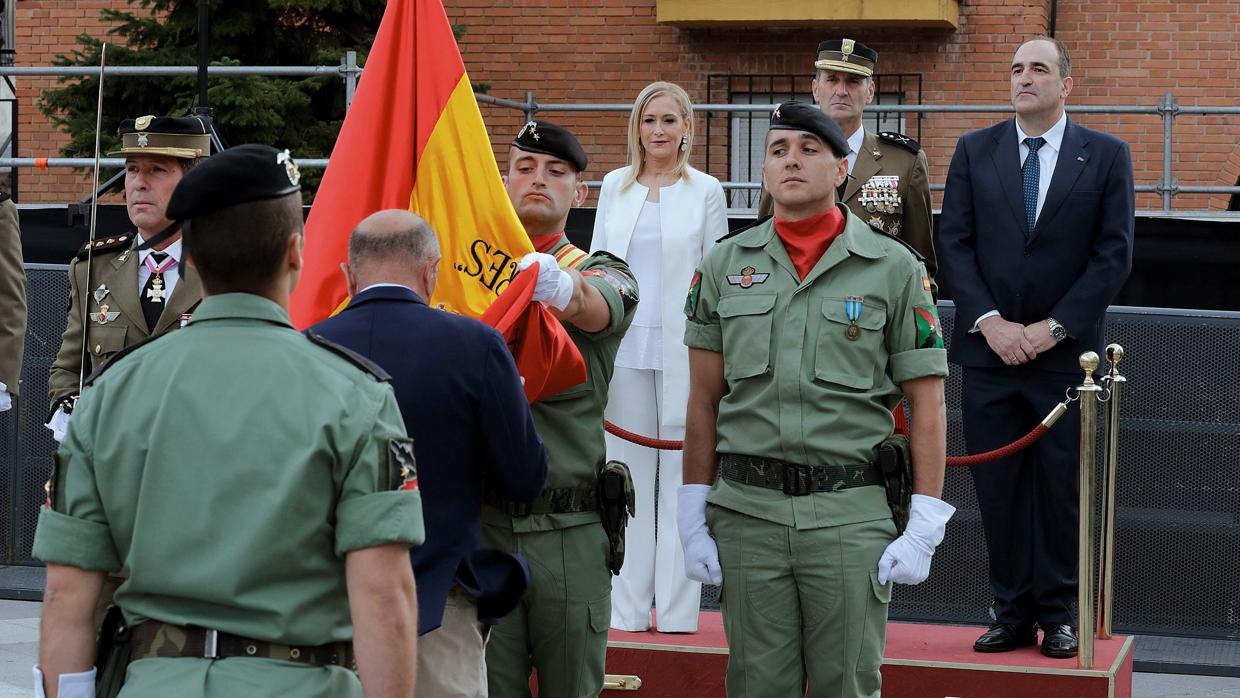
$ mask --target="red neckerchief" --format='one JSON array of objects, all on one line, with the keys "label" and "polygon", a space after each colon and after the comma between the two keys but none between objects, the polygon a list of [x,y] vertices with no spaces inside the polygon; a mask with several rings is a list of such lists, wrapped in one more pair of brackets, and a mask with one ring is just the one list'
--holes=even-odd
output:
[{"label": "red neckerchief", "polygon": [[833,206],[826,211],[813,217],[797,221],[790,221],[775,217],[774,227],[794,265],[800,279],[804,280],[833,242],[844,230],[846,222],[845,216],[838,207]]},{"label": "red neckerchief", "polygon": [[540,236],[530,235],[529,237],[536,251],[542,253],[548,253],[563,235],[563,231],[553,234]]}]

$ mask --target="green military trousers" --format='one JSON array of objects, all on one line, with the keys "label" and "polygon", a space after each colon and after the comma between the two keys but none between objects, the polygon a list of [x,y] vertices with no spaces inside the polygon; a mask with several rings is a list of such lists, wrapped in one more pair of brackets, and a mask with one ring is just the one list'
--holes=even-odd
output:
[{"label": "green military trousers", "polygon": [[891,518],[814,529],[800,530],[709,504],[707,511],[708,525],[716,541],[724,580],[720,600],[729,650],[726,683],[729,698],[799,698],[805,694],[813,698],[879,697],[881,686],[881,666],[891,585],[878,584],[877,563],[887,545],[896,537]]},{"label": "green military trousers", "polygon": [[235,698],[241,696],[295,696],[299,698],[362,698],[361,684],[356,674],[347,668],[338,666],[320,667],[265,658],[233,657],[219,660],[192,658],[151,658],[138,660],[128,667],[125,683],[118,698]]},{"label": "green military trousers", "polygon": [[607,567],[608,542],[601,524],[595,523],[559,529],[522,533],[484,523],[484,539],[487,546],[521,554],[528,561],[531,573],[530,585],[521,603],[492,629],[486,651],[489,698],[529,697],[531,669],[537,672],[538,698],[595,698],[602,690],[607,637],[610,620],[611,574]]}]

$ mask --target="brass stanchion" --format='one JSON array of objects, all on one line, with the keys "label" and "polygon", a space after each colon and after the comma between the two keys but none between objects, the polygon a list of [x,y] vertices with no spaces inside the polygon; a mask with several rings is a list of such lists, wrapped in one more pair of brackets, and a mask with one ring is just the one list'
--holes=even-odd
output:
[{"label": "brass stanchion", "polygon": [[1094,515],[1094,481],[1096,451],[1097,401],[1102,388],[1095,383],[1092,374],[1099,364],[1099,356],[1093,351],[1080,355],[1079,364],[1085,375],[1083,383],[1077,387],[1081,414],[1079,481],[1078,594],[1078,641],[1079,645],[1078,664],[1081,669],[1092,669],[1094,661],[1094,648],[1095,596],[1093,587],[1095,554],[1093,547]]},{"label": "brass stanchion", "polygon": [[1126,379],[1118,372],[1118,365],[1125,355],[1122,345],[1111,343],[1106,348],[1106,358],[1110,368],[1104,379],[1110,389],[1105,408],[1104,436],[1105,460],[1103,475],[1103,499],[1097,606],[1097,638],[1110,639],[1112,635],[1115,542],[1116,492],[1121,395]]}]

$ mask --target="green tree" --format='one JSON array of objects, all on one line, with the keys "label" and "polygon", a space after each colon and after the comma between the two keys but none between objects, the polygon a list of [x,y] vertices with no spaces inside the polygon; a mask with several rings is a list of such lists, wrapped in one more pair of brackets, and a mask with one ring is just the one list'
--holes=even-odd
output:
[{"label": "green tree", "polygon": [[[356,50],[361,64],[373,41],[386,4],[385,0],[210,0],[209,56],[213,65],[338,65],[347,50]],[[289,148],[299,158],[328,157],[344,117],[344,82],[338,74],[301,78],[251,76],[210,78],[207,92],[218,132],[227,144],[262,142]],[[108,66],[196,64],[198,0],[130,0],[131,10],[102,9],[101,16],[112,25],[107,54]],[[116,126],[122,119],[148,114],[188,114],[197,104],[197,77],[114,77],[105,77],[103,147],[105,151],[117,145]],[[40,107],[71,138],[61,151],[64,156],[90,156],[93,149],[98,78],[62,78],[60,87],[44,91]],[[57,65],[98,65],[101,39],[82,33],[72,54],[58,58]],[[322,171],[307,171],[303,185],[316,186]]]}]

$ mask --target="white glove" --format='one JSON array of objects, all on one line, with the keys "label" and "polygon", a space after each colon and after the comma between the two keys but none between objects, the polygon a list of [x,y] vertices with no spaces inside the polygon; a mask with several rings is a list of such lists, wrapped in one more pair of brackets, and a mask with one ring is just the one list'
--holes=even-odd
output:
[{"label": "white glove", "polygon": [[945,525],[957,509],[941,500],[924,495],[912,494],[909,521],[903,534],[889,545],[881,557],[878,566],[879,582],[884,585],[890,580],[895,583],[917,584],[925,580],[929,574],[932,555],[944,536]]},{"label": "white glove", "polygon": [[678,487],[677,524],[684,554],[686,575],[689,579],[703,583],[719,585],[723,580],[716,543],[708,529],[705,517],[706,499],[711,487],[703,484],[685,484]]},{"label": "white glove", "polygon": [[49,420],[46,425],[53,433],[53,437],[58,443],[62,441],[66,434],[70,419],[70,414],[64,411],[64,407],[58,407],[56,411]]},{"label": "white glove", "polygon": [[538,279],[533,296],[533,300],[542,302],[561,311],[565,309],[572,298],[574,283],[572,276],[566,271],[560,268],[554,256],[545,253],[531,252],[522,257],[517,266],[518,271],[523,271],[536,262],[539,266]]},{"label": "white glove", "polygon": [[12,397],[7,390],[7,386],[4,382],[0,382],[0,413],[8,411],[12,406]]},{"label": "white glove", "polygon": [[[58,681],[58,695],[62,698],[95,698],[95,684],[96,670],[93,666],[89,671],[70,674],[60,674]],[[35,665],[32,669],[34,677],[35,693],[35,698],[46,698],[43,686],[43,675],[39,666]]]}]

